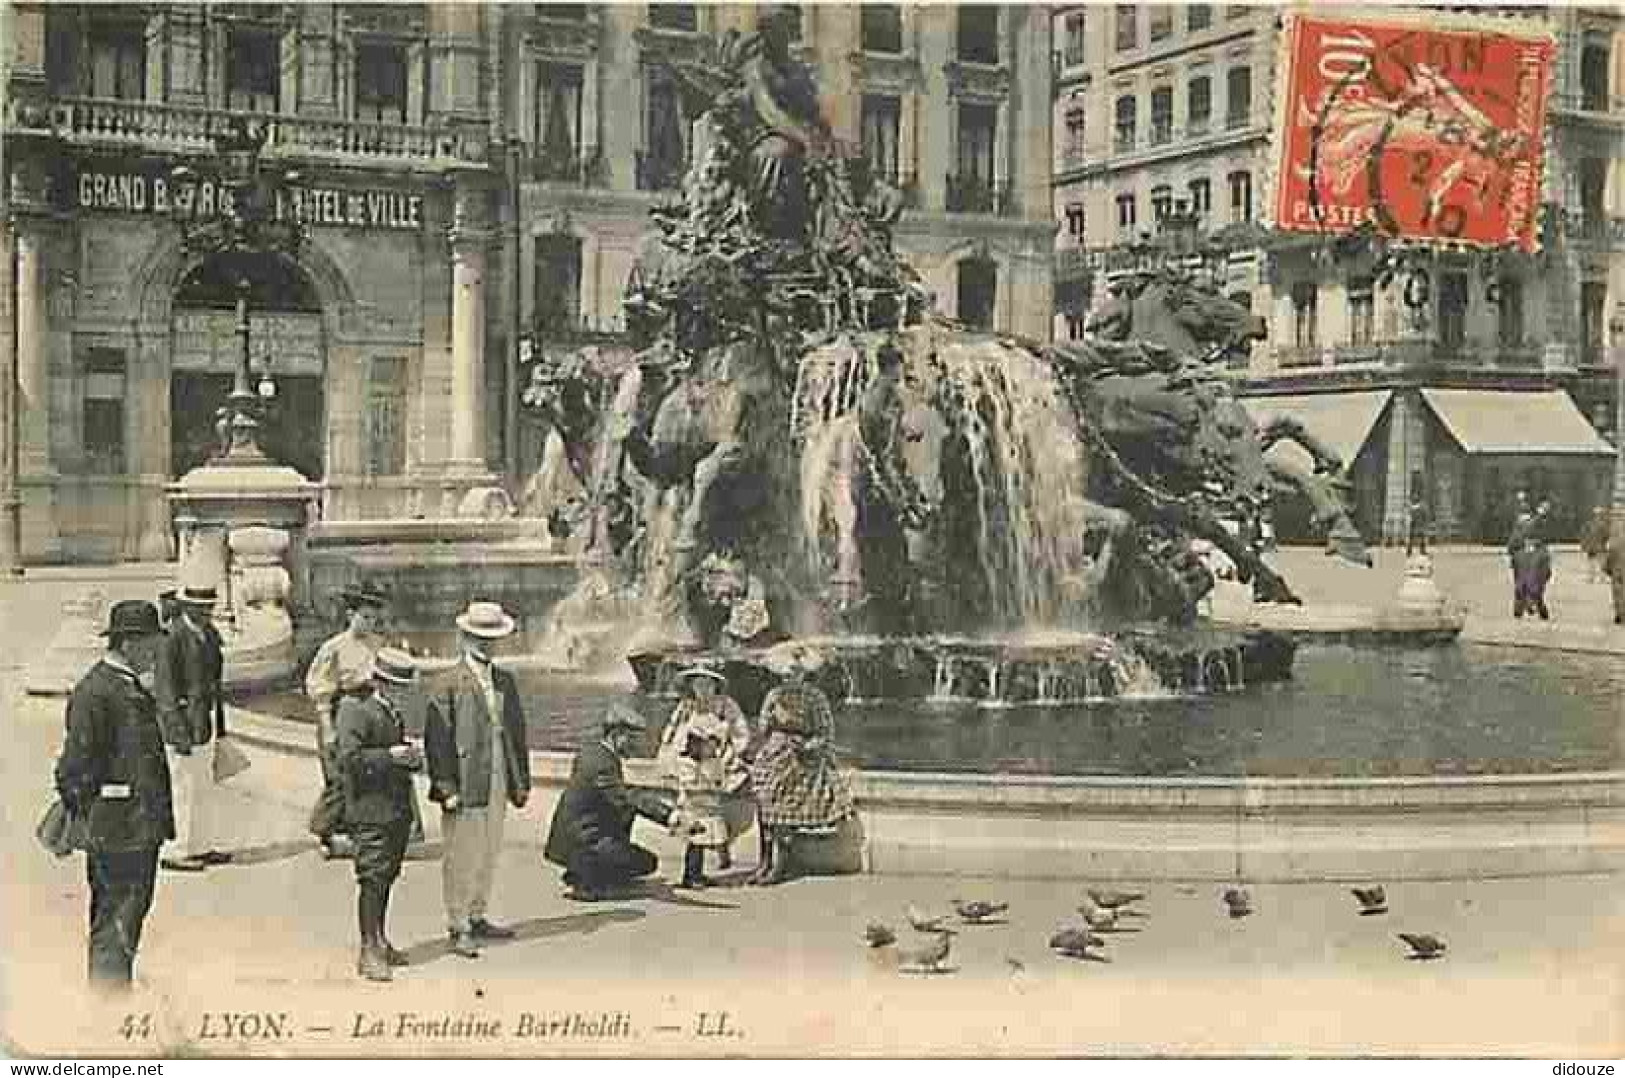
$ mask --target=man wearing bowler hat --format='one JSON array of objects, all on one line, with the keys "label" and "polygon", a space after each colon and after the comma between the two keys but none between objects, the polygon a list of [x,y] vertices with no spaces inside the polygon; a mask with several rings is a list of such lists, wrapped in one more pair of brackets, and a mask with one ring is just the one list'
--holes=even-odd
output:
[{"label": "man wearing bowler hat", "polygon": [[633,821],[640,815],[664,825],[672,823],[674,807],[656,795],[630,789],[624,782],[622,762],[646,728],[645,719],[630,707],[614,703],[605,719],[601,741],[578,750],[567,786],[554,811],[544,851],[545,860],[565,868],[564,882],[572,898],[587,901],[600,899],[655,871],[659,862],[652,852],[630,842]]},{"label": "man wearing bowler hat", "polygon": [[348,841],[342,834],[345,817],[342,794],[343,786],[337,762],[337,715],[342,699],[348,694],[369,690],[374,660],[384,643],[380,623],[389,598],[371,582],[344,587],[338,597],[346,612],[347,628],[326,640],[318,649],[308,669],[305,686],[315,712],[318,754],[324,786],[309,819],[309,830],[319,839],[325,857],[345,856],[351,851]]},{"label": "man wearing bowler hat", "polygon": [[426,691],[425,748],[430,781],[430,799],[441,804],[444,841],[442,868],[444,897],[453,952],[467,958],[479,957],[479,941],[512,938],[513,930],[493,924],[486,916],[507,805],[523,809],[530,793],[530,778],[524,716],[514,677],[494,664],[491,655],[495,642],[512,634],[517,627],[513,618],[496,602],[472,601],[456,620],[461,639],[462,660],[431,678]]},{"label": "man wearing bowler hat", "polygon": [[128,988],[133,977],[133,962],[154,893],[160,845],[175,836],[170,777],[155,700],[141,681],[154,668],[162,635],[155,607],[145,601],[120,601],[110,609],[105,655],[79,680],[67,704],[65,743],[55,769],[56,788],[66,810],[86,821],[86,867],[90,896],[88,971],[93,987]]},{"label": "man wearing bowler hat", "polygon": [[179,613],[171,622],[158,653],[155,687],[159,718],[169,750],[174,786],[178,855],[163,859],[165,869],[196,872],[210,865],[227,863],[231,856],[217,848],[217,814],[213,762],[216,737],[225,735],[222,687],[223,651],[220,636],[211,619],[217,597],[215,589],[185,586],[176,597]]},{"label": "man wearing bowler hat", "polygon": [[336,761],[343,783],[342,809],[354,846],[354,869],[358,887],[357,909],[360,935],[358,973],[367,980],[391,981],[391,966],[406,965],[406,957],[389,943],[385,927],[390,891],[401,870],[412,819],[413,786],[412,773],[422,767],[422,751],[408,740],[397,694],[416,681],[417,672],[411,656],[395,648],[380,649],[370,672],[371,692],[342,696],[337,712]]}]

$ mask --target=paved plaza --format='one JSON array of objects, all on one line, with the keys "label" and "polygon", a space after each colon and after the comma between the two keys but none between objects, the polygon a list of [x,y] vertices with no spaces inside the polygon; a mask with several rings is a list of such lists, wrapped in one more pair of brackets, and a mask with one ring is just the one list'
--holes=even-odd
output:
[{"label": "paved plaza", "polygon": [[[254,767],[229,786],[230,827],[240,863],[196,875],[163,874],[138,963],[139,991],[119,1005],[97,1005],[82,994],[86,891],[81,857],[52,861],[31,838],[61,736],[62,700],[22,696],[19,665],[51,634],[62,597],[93,582],[85,573],[59,570],[0,592],[4,688],[12,740],[0,763],[6,798],[0,909],[5,919],[4,1032],[11,1051],[36,1053],[377,1055],[891,1053],[922,1052],[1109,1054],[1177,1053],[1618,1055],[1625,1042],[1625,894],[1611,875],[1389,885],[1389,914],[1363,918],[1343,885],[1249,884],[1257,913],[1239,921],[1225,916],[1218,884],[1151,883],[1142,931],[1112,937],[1108,962],[1069,961],[1049,953],[1045,942],[1080,900],[1077,883],[871,876],[800,880],[769,891],[733,885],[696,893],[654,888],[647,897],[587,906],[568,901],[538,847],[554,798],[544,789],[511,822],[492,913],[520,931],[473,962],[447,953],[433,819],[428,850],[407,865],[390,910],[391,935],[413,958],[392,986],[362,984],[354,974],[354,887],[349,864],[321,862],[302,822],[318,781],[313,760],[249,745]],[[861,941],[866,924],[882,920],[907,937],[905,906],[942,910],[952,896],[1009,901],[1008,923],[964,928],[944,975],[910,974],[887,967]],[[1407,961],[1396,931],[1431,931],[1449,942],[1438,962]],[[93,583],[110,594],[141,593],[157,575],[134,569],[100,574]],[[660,851],[664,878],[676,878],[680,849],[656,829],[640,823],[636,837]],[[1489,556],[1441,557],[1440,579],[1473,583]],[[1560,561],[1559,618],[1588,600]],[[1308,562],[1294,577],[1310,597],[1339,585]],[[1387,558],[1370,575],[1398,584]]]}]

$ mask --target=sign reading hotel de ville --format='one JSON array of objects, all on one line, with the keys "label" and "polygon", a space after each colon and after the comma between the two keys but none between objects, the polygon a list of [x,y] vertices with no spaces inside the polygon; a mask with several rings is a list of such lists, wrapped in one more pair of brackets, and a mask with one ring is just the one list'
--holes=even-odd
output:
[{"label": "sign reading hotel de ville", "polygon": [[[210,217],[228,212],[235,188],[206,178],[179,182],[163,168],[133,166],[117,161],[84,161],[75,163],[64,200],[72,209],[158,215]],[[396,190],[293,186],[279,196],[278,215],[281,219],[291,215],[307,225],[395,231],[420,231],[423,221],[423,196]]]},{"label": "sign reading hotel de ville", "polygon": [[1384,233],[1405,240],[1535,250],[1541,201],[1544,128],[1555,50],[1555,41],[1514,21],[1474,18],[1455,26],[1386,16],[1349,16],[1317,12],[1287,16],[1277,108],[1274,225],[1289,232],[1342,233],[1369,222]]}]

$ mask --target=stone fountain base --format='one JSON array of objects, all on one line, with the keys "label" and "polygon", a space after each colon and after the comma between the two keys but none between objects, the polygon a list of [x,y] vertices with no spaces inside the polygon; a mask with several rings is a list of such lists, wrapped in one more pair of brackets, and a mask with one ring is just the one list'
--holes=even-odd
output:
[{"label": "stone fountain base", "polygon": [[701,661],[729,677],[729,694],[753,714],[766,694],[786,677],[798,653],[809,653],[817,666],[812,678],[834,701],[931,700],[991,707],[1065,705],[1121,699],[1144,699],[1238,691],[1250,686],[1290,679],[1296,645],[1290,636],[1262,630],[1233,631],[1204,628],[1177,630],[1162,627],[1119,631],[1110,636],[1074,633],[1001,639],[852,637],[798,640],[764,649],[648,652],[628,657],[641,691],[658,696],[676,695],[680,670]]}]

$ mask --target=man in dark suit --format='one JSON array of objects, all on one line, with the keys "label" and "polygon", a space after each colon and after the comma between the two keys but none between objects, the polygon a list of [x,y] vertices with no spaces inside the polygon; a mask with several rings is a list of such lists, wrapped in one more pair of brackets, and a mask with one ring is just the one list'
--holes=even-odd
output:
[{"label": "man in dark suit", "polygon": [[629,789],[624,782],[622,762],[647,724],[634,710],[616,703],[606,718],[601,741],[578,750],[568,784],[554,811],[544,852],[545,860],[565,868],[564,881],[572,898],[591,902],[655,871],[659,862],[652,852],[630,842],[633,822],[640,815],[664,825],[672,821],[674,806],[654,794]]},{"label": "man in dark suit", "polygon": [[442,864],[444,898],[453,953],[469,958],[479,957],[478,941],[513,938],[512,930],[492,923],[486,916],[507,806],[523,808],[531,792],[527,742],[520,698],[512,675],[492,663],[492,645],[516,631],[516,622],[498,603],[475,601],[455,620],[461,634],[462,661],[433,677],[426,692],[425,745],[430,782],[430,799],[441,804],[444,845]]},{"label": "man in dark suit", "polygon": [[402,713],[394,694],[415,681],[417,672],[411,656],[392,648],[380,649],[373,664],[370,693],[350,693],[340,699],[337,716],[336,756],[342,789],[343,816],[354,846],[354,866],[358,889],[358,919],[361,940],[357,971],[367,980],[391,981],[391,966],[406,965],[406,957],[388,942],[385,926],[390,891],[399,874],[411,829],[413,789],[411,773],[422,767],[422,750],[407,741]]},{"label": "man in dark suit", "polygon": [[163,867],[181,871],[198,871],[210,865],[227,863],[231,856],[217,848],[217,815],[213,769],[214,739],[225,734],[222,687],[223,653],[221,638],[211,619],[217,596],[214,588],[184,587],[177,596],[179,613],[170,623],[158,655],[155,688],[160,723],[169,749],[174,785],[178,856],[163,858]]},{"label": "man in dark suit", "polygon": [[77,683],[67,706],[65,742],[55,770],[56,787],[66,809],[87,821],[86,867],[90,896],[88,971],[93,987],[127,988],[132,980],[134,958],[153,897],[160,845],[175,836],[169,771],[154,700],[141,681],[153,669],[161,637],[157,613],[151,603],[121,600],[110,610],[106,654]]}]

